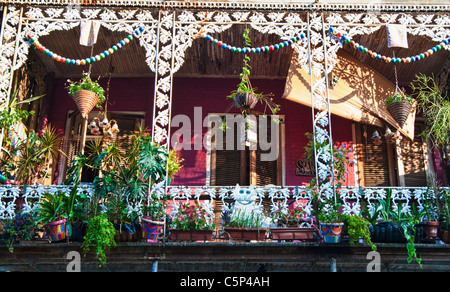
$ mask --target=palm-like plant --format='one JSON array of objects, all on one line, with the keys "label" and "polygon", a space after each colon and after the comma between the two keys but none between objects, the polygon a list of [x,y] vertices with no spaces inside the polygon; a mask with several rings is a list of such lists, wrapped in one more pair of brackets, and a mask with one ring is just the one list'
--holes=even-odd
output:
[{"label": "palm-like plant", "polygon": [[64,218],[64,211],[65,193],[58,192],[54,194],[47,193],[43,194],[43,199],[38,204],[38,208],[36,212],[38,222],[45,223],[55,222]]}]

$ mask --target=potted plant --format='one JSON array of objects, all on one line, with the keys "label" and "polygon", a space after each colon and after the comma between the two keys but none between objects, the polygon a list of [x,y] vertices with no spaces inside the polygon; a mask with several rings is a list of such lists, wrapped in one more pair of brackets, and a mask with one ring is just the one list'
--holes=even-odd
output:
[{"label": "potted plant", "polygon": [[339,211],[340,204],[329,201],[324,203],[317,216],[320,226],[320,231],[325,243],[338,243],[340,242],[344,225],[344,216]]},{"label": "potted plant", "polygon": [[308,227],[302,226],[306,223],[305,218],[305,212],[300,206],[296,206],[291,208],[281,208],[271,214],[272,218],[272,222],[276,227],[270,227],[271,238],[274,240],[288,240],[317,241],[319,238],[318,234],[318,230],[313,226]]},{"label": "potted plant", "polygon": [[215,228],[211,215],[207,212],[205,207],[195,200],[191,205],[189,202],[180,202],[175,212],[170,215],[170,233],[169,237],[171,241],[208,241],[212,240],[213,229]]},{"label": "potted plant", "polygon": [[349,236],[349,243],[352,245],[358,245],[361,239],[365,244],[371,247],[372,250],[376,252],[377,248],[373,243],[371,239],[371,234],[369,228],[371,224],[369,220],[365,219],[364,217],[353,214],[354,215],[346,215],[344,221],[345,221],[346,231],[345,233]]},{"label": "potted plant", "polygon": [[112,223],[110,222],[105,214],[100,214],[90,219],[88,223],[87,228],[86,234],[84,237],[84,241],[81,247],[84,253],[85,257],[90,250],[92,245],[98,257],[100,264],[99,266],[106,264],[106,252],[112,248],[117,246],[116,242],[114,241],[114,237],[116,233],[115,229]]},{"label": "potted plant", "polygon": [[160,200],[154,193],[151,193],[147,205],[144,205],[142,213],[146,215],[142,219],[142,232],[143,238],[149,242],[156,242],[160,240],[164,234],[164,230],[166,223],[166,213],[167,197],[163,196]]},{"label": "potted plant", "polygon": [[4,239],[7,247],[10,252],[14,251],[13,245],[18,241],[26,240],[30,240],[34,239],[34,235],[36,228],[36,222],[31,213],[25,213],[19,212],[12,218],[8,219],[1,222]]},{"label": "potted plant", "polygon": [[395,92],[389,95],[385,100],[385,105],[388,111],[402,128],[407,118],[411,111],[413,99],[409,96],[407,96],[405,92],[397,87]]},{"label": "potted plant", "polygon": [[66,85],[66,89],[68,90],[68,94],[73,98],[79,109],[82,117],[85,119],[87,119],[89,113],[94,107],[101,108],[104,101],[105,101],[104,90],[99,84],[98,81],[92,81],[89,74],[84,74],[84,77],[79,81],[73,81],[68,78]]},{"label": "potted plant", "polygon": [[[252,87],[249,77],[251,68],[249,64],[250,58],[246,53],[244,59],[244,65],[240,74],[240,82],[238,85],[236,90],[232,91],[230,95],[227,96],[227,99],[232,99],[233,103],[232,105],[240,109],[244,115],[248,114],[249,110],[253,109],[259,101],[264,102],[273,114],[275,114],[280,110],[280,106],[274,102],[271,94],[256,93],[257,88]],[[251,47],[251,40],[249,37],[249,29],[245,29],[243,35],[245,42],[245,48]]]},{"label": "potted plant", "polygon": [[63,211],[63,207],[65,198],[65,194],[61,192],[56,192],[55,194],[45,193],[43,195],[43,199],[38,203],[38,207],[36,213],[37,221],[44,224],[44,229],[51,242],[60,241],[66,238],[66,219],[65,215]]},{"label": "potted plant", "polygon": [[226,211],[222,212],[222,225],[224,233],[227,235],[229,240],[246,241],[258,240],[260,241],[265,240],[266,230],[263,226],[264,224],[265,216],[261,211],[249,210],[246,207],[240,208],[235,205],[231,209]]}]

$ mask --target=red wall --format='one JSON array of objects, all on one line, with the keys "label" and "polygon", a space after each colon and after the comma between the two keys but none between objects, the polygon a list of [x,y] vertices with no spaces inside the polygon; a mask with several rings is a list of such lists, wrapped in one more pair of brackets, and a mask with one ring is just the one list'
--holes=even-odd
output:
[{"label": "red wall", "polygon": [[[274,93],[274,99],[281,107],[280,114],[285,114],[286,185],[297,185],[308,184],[311,178],[298,176],[295,175],[296,161],[303,157],[307,141],[306,132],[312,132],[312,116],[311,108],[281,98],[284,91],[285,80],[252,80],[252,85],[259,88],[257,92]],[[192,143],[197,139],[203,138],[194,135],[194,107],[202,107],[202,120],[210,113],[225,113],[232,101],[225,98],[235,89],[240,79],[234,78],[227,79],[209,78],[175,78],[173,88],[172,117],[181,114],[189,116],[191,121],[192,131]],[[110,84],[110,93],[108,111],[146,111],[146,126],[150,128],[153,114],[153,96],[154,80],[146,78],[113,78]],[[183,168],[175,178],[172,184],[197,186],[206,184],[206,149],[200,150],[180,150],[180,156],[185,159]],[[48,110],[48,121],[63,132],[67,113],[71,109],[76,109],[76,105],[68,95],[64,88],[65,79],[55,79],[53,89],[49,96],[51,100]],[[351,121],[332,115],[332,133],[335,144],[341,144],[352,145]],[[350,167],[346,185],[354,185],[354,176],[353,167]],[[263,108],[258,104],[255,110],[263,112]],[[106,88],[106,80],[101,80],[102,85]],[[207,129],[202,127],[202,137]],[[238,112],[235,107],[229,112]],[[174,128],[170,129],[174,133],[178,128]],[[304,93],[310,95],[309,91]]]}]

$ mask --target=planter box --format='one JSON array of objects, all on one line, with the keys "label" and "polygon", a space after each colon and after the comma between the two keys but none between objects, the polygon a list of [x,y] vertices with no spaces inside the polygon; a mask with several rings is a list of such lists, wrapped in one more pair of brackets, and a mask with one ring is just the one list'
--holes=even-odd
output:
[{"label": "planter box", "polygon": [[295,240],[313,242],[320,240],[320,237],[316,228],[312,227],[286,227],[282,228],[270,228],[271,236],[272,240],[284,240],[291,241]]},{"label": "planter box", "polygon": [[257,228],[224,228],[226,236],[227,234],[228,239],[239,241],[250,241],[254,240],[261,241],[265,240],[266,231],[265,229]]},{"label": "planter box", "polygon": [[199,241],[203,242],[212,240],[213,231],[211,230],[187,230],[187,231],[175,229],[170,229],[170,233],[169,237],[171,241],[179,242],[180,241],[187,241],[192,242]]}]

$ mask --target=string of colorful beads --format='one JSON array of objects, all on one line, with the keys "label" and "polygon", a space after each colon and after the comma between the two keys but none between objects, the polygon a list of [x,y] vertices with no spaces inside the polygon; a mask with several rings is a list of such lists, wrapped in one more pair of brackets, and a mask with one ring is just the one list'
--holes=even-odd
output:
[{"label": "string of colorful beads", "polygon": [[247,47],[243,48],[236,47],[229,45],[206,34],[202,34],[202,37],[223,49],[238,53],[257,53],[273,51],[286,47],[301,40],[305,38],[305,36],[303,33],[298,36],[292,38],[288,40],[274,45],[257,47],[255,48],[251,48]]},{"label": "string of colorful beads", "polygon": [[93,63],[99,61],[112,54],[119,49],[123,47],[135,38],[139,37],[144,30],[143,26],[139,28],[125,38],[114,45],[110,48],[97,55],[86,58],[80,59],[74,59],[63,57],[51,51],[41,44],[39,42],[30,32],[26,35],[28,39],[35,47],[37,49],[57,61],[65,64],[76,65],[85,65]]},{"label": "string of colorful beads", "polygon": [[336,38],[362,52],[368,54],[373,58],[377,60],[384,61],[387,63],[410,63],[418,61],[430,56],[443,48],[450,43],[450,38],[444,40],[439,44],[433,47],[427,51],[417,55],[408,57],[398,58],[393,58],[382,55],[370,50],[367,48],[353,41],[341,33],[336,31],[333,27],[329,27],[329,32],[333,34]]}]

